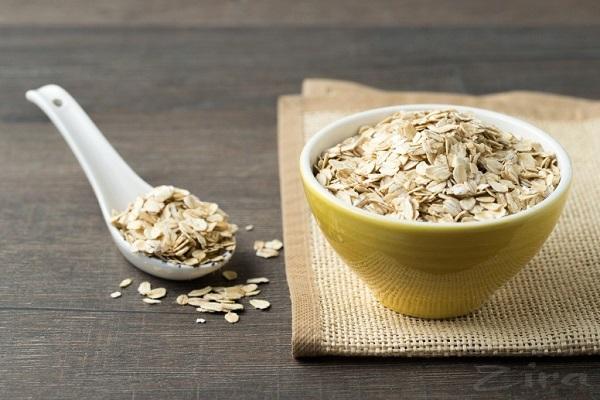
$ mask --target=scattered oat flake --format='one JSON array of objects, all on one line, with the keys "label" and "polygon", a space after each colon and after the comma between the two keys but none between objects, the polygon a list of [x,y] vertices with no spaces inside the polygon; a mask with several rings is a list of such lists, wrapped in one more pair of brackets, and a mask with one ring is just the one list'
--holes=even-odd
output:
[{"label": "scattered oat flake", "polygon": [[216,312],[222,312],[223,310],[223,304],[215,302],[213,302],[205,301],[201,306],[203,309]]},{"label": "scattered oat flake", "polygon": [[206,322],[206,320],[202,318],[197,318],[196,321],[197,324],[205,324]]},{"label": "scattered oat flake", "polygon": [[246,231],[252,231],[254,228],[254,226],[252,225],[246,225],[245,228]]},{"label": "scattered oat flake", "polygon": [[149,304],[160,304],[161,302],[161,300],[149,298],[146,298],[142,299],[143,302]]},{"label": "scattered oat flake", "polygon": [[253,284],[253,283],[251,284],[243,285],[241,288],[243,292],[248,293],[248,292],[252,292],[258,289],[258,288],[257,284]]},{"label": "scattered oat flake", "polygon": [[224,311],[239,311],[244,310],[244,305],[239,303],[222,303],[222,307]]},{"label": "scattered oat flake", "polygon": [[224,290],[222,294],[224,298],[226,298],[230,300],[235,300],[240,299],[244,297],[245,293],[242,289],[241,286],[232,286],[234,287],[229,287]]},{"label": "scattered oat flake", "polygon": [[251,278],[246,280],[246,283],[251,284],[256,284],[269,283],[269,279],[265,277],[258,277],[256,278]]},{"label": "scattered oat flake", "polygon": [[268,308],[270,307],[270,303],[268,301],[260,299],[251,299],[249,302],[254,308],[263,310]]},{"label": "scattered oat flake", "polygon": [[206,301],[204,299],[196,297],[190,297],[189,299],[188,297],[187,305],[198,307],[202,306]]},{"label": "scattered oat flake", "polygon": [[140,294],[142,295],[146,295],[151,289],[151,285],[149,282],[145,281],[143,282],[141,282],[137,289]]},{"label": "scattered oat flake", "polygon": [[[251,283],[241,284],[230,286],[214,287],[208,286],[202,289],[198,289],[189,293],[178,296],[176,302],[181,305],[186,305],[193,306],[197,312],[206,313],[219,313],[232,314],[235,312],[243,311],[245,307],[239,300],[248,297],[257,295],[261,292],[258,288],[258,284],[253,282],[265,283],[270,281],[266,278],[260,277],[250,279]],[[271,306],[266,300],[251,301],[250,304],[255,308],[263,310]],[[238,316],[229,315],[227,318],[232,320],[237,319],[233,323],[237,322]],[[198,295],[197,297],[191,296],[191,294]]]},{"label": "scattered oat flake", "polygon": [[223,277],[228,280],[235,280],[238,276],[238,274],[234,271],[230,270],[226,270],[222,272]]},{"label": "scattered oat flake", "polygon": [[212,300],[216,301],[223,300],[224,298],[222,294],[218,293],[209,293],[202,296],[203,299],[208,300]]},{"label": "scattered oat flake", "polygon": [[278,256],[279,254],[278,250],[282,248],[284,244],[280,241],[276,239],[270,241],[264,242],[266,241],[254,241],[254,248],[256,251],[256,255],[260,257],[266,258],[270,258]]},{"label": "scattered oat flake", "polygon": [[206,294],[211,292],[214,289],[210,286],[208,286],[201,289],[194,290],[188,293],[187,296],[192,297],[200,297]]},{"label": "scattered oat flake", "polygon": [[187,295],[183,294],[181,295],[179,295],[176,299],[176,303],[180,305],[184,305],[188,304],[188,300],[189,300]]},{"label": "scattered oat flake", "polygon": [[267,241],[264,246],[264,247],[269,249],[278,250],[282,249],[283,248],[283,244],[280,240],[276,239],[273,240],[269,241]]},{"label": "scattered oat flake", "polygon": [[127,278],[123,280],[122,280],[119,285],[120,288],[125,288],[129,286],[133,282],[132,279],[128,278]]},{"label": "scattered oat flake", "polygon": [[208,300],[221,301],[225,299],[221,293],[208,293],[201,297],[205,300]]},{"label": "scattered oat flake", "polygon": [[167,294],[167,290],[164,288],[156,288],[151,290],[146,293],[146,296],[151,299],[159,299],[163,297]]},{"label": "scattered oat flake", "polygon": [[226,321],[233,324],[233,323],[237,323],[239,320],[239,315],[233,312],[227,312],[224,317]]},{"label": "scattered oat flake", "polygon": [[114,299],[114,298],[118,298],[121,297],[122,293],[118,291],[112,293],[111,292],[110,297]]},{"label": "scattered oat flake", "polygon": [[279,253],[277,250],[271,249],[264,247],[266,248],[262,248],[256,251],[256,255],[263,258],[269,258],[276,257],[280,254]]}]

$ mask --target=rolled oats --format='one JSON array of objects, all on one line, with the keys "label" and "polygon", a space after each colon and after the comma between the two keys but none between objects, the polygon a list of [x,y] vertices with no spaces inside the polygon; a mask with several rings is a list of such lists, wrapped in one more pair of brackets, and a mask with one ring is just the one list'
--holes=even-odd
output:
[{"label": "rolled oats", "polygon": [[258,289],[258,288],[257,284],[246,284],[241,287],[242,291],[246,294],[250,292],[252,292]]},{"label": "rolled oats", "polygon": [[211,311],[216,312],[220,312],[224,311],[224,306],[223,304],[218,302],[204,301],[200,306],[202,309]]},{"label": "rolled oats", "polygon": [[[221,313],[225,315],[226,322],[235,323],[239,321],[239,312],[244,312],[245,307],[242,303],[244,298],[255,296],[262,292],[258,288],[258,284],[268,283],[269,279],[265,277],[252,278],[247,279],[247,283],[228,286],[208,286],[199,289],[193,290],[186,294],[181,294],[177,296],[175,301],[178,305],[194,307],[197,312],[206,313]],[[153,305],[162,303],[160,299],[167,295],[167,290],[164,288],[152,288],[149,282],[144,281],[139,285],[138,290],[144,297],[142,301],[148,304]],[[249,302],[253,308],[265,310],[270,307],[269,301],[258,299],[251,299]],[[111,294],[111,297],[116,298],[122,295],[119,291]],[[205,323],[206,319],[198,318],[195,323]],[[275,242],[275,248],[281,246]]]},{"label": "rolled oats", "polygon": [[246,283],[250,284],[254,283],[255,284],[269,283],[269,279],[265,277],[260,277],[256,278],[251,278],[246,280]]},{"label": "rolled oats", "polygon": [[283,244],[280,240],[276,239],[269,241],[267,241],[264,246],[264,247],[270,249],[277,250],[281,250],[279,249],[283,248]]},{"label": "rolled oats", "polygon": [[237,323],[239,320],[239,315],[233,312],[227,312],[224,317],[226,321],[233,324],[233,323]]},{"label": "rolled oats", "polygon": [[197,307],[201,307],[206,301],[201,298],[193,297],[189,298],[186,304],[192,306]]},{"label": "rolled oats", "polygon": [[156,288],[151,290],[146,293],[146,296],[151,299],[158,299],[162,298],[166,296],[167,292],[165,288]]},{"label": "rolled oats", "polygon": [[256,255],[263,258],[269,258],[276,257],[280,254],[279,253],[277,250],[271,249],[265,247],[256,251]]},{"label": "rolled oats", "polygon": [[149,282],[145,281],[143,282],[141,282],[137,289],[140,294],[145,296],[151,289],[151,285]]},{"label": "rolled oats", "polygon": [[194,290],[188,293],[187,296],[192,297],[201,297],[208,293],[209,293],[214,289],[210,286],[208,286],[201,289]]},{"label": "rolled oats", "polygon": [[275,239],[270,241],[266,241],[258,240],[254,242],[254,250],[256,251],[256,255],[263,258],[268,258],[277,257],[279,254],[279,250],[283,248],[283,244],[279,239]]},{"label": "rolled oats", "polygon": [[234,251],[237,226],[228,222],[228,215],[214,203],[203,202],[185,190],[169,186],[158,186],[143,196],[139,197],[122,212],[113,214],[111,222],[120,232],[126,241],[130,243],[134,251],[158,258],[164,261],[194,266],[223,260],[224,254]]},{"label": "rolled oats", "polygon": [[225,311],[240,311],[244,309],[244,308],[243,304],[237,303],[222,303],[222,309]]},{"label": "rolled oats", "polygon": [[[373,213],[401,219],[436,222],[461,222],[489,220],[516,213],[536,205],[550,195],[560,182],[560,173],[555,155],[544,150],[539,143],[517,137],[477,119],[471,115],[452,110],[429,111],[396,113],[373,126],[362,126],[356,135],[323,152],[314,166],[316,179],[334,195],[345,203]],[[275,246],[264,244],[257,250],[257,254]],[[262,253],[266,257],[272,253]]]},{"label": "rolled oats", "polygon": [[268,301],[260,299],[251,299],[249,302],[254,308],[263,310],[268,308],[270,307],[270,303]]},{"label": "rolled oats", "polygon": [[133,282],[132,279],[128,278],[127,278],[123,280],[122,280],[119,285],[120,288],[125,288],[129,286]]},{"label": "rolled oats", "polygon": [[180,305],[184,305],[188,304],[189,299],[187,295],[183,294],[181,295],[179,295],[176,299],[176,303]]},{"label": "rolled oats", "polygon": [[227,280],[232,281],[230,280],[235,280],[238,276],[238,274],[234,271],[230,270],[226,270],[222,272],[222,276]]}]

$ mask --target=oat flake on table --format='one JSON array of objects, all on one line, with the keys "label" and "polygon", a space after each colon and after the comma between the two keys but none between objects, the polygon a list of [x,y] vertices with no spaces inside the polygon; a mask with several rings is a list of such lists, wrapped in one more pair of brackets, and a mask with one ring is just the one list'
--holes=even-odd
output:
[{"label": "oat flake on table", "polygon": [[254,242],[254,246],[253,247],[256,252],[256,255],[263,258],[270,258],[279,256],[279,250],[283,249],[283,244],[279,239],[275,239],[268,241],[258,240]]},{"label": "oat flake on table", "polygon": [[127,278],[123,280],[122,280],[119,285],[120,288],[125,288],[129,286],[133,282],[132,279],[128,278]]},{"label": "oat flake on table", "polygon": [[[249,283],[223,287],[215,287],[209,286],[199,289],[193,290],[186,295],[184,294],[178,296],[176,300],[177,304],[195,307],[197,312],[208,313],[225,313],[225,318],[228,322],[233,323],[238,322],[239,316],[230,315],[245,309],[244,305],[240,302],[243,298],[255,296],[261,292],[258,285],[259,284],[269,283],[269,279],[264,277],[248,278]],[[270,303],[265,300],[259,300],[251,299],[249,302],[254,308],[263,309],[270,307]]]}]

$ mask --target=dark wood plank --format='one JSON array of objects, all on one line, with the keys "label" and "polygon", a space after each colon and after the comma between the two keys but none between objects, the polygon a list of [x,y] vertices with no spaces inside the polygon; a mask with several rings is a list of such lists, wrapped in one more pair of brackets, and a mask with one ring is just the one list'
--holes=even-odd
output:
[{"label": "dark wood plank", "polygon": [[105,25],[109,26],[126,25],[197,26],[315,26],[322,25],[333,26],[498,26],[598,25],[600,21],[600,6],[596,0],[531,0],[527,1],[511,0],[489,2],[474,0],[441,1],[437,0],[346,0],[324,1],[317,0],[295,1],[263,0],[244,1],[232,0],[210,0],[206,1],[182,0],[173,1],[153,0],[105,0],[101,2],[83,2],[76,0],[62,0],[58,1],[32,0],[25,2],[18,0],[5,0],[0,3],[0,25],[34,24],[39,25]]},{"label": "dark wood plank", "polygon": [[3,358],[0,365],[2,398],[141,398],[145,399],[184,398],[303,399],[373,398],[458,399],[472,398],[505,399],[512,393],[520,398],[528,398],[544,394],[541,398],[589,398],[600,389],[600,374],[588,358],[544,359],[344,359],[338,358],[300,362],[290,359],[288,341],[282,333],[287,332],[288,320],[270,324],[268,331],[260,317],[247,319],[243,326],[228,326],[220,330],[215,320],[200,326],[191,325],[189,316],[182,313],[134,313],[90,311],[59,311],[21,310],[18,314],[2,309],[0,316]]},{"label": "dark wood plank", "polygon": [[[298,91],[303,77],[316,76],[354,80],[384,88],[406,90],[434,90],[477,93],[519,89],[545,90],[599,99],[600,27],[492,28],[345,28],[309,27],[223,28],[27,27],[0,27],[0,254],[3,276],[0,286],[0,398],[309,398],[504,398],[508,397],[591,398],[600,391],[599,358],[402,360],[378,359],[338,359],[295,361],[290,356],[290,310],[282,258],[266,260],[256,258],[249,249],[253,239],[281,237],[275,130],[275,102],[278,95]],[[150,183],[170,183],[189,188],[204,198],[218,201],[240,225],[254,223],[256,231],[240,233],[240,246],[232,265],[245,277],[265,274],[273,280],[264,290],[274,309],[263,313],[248,311],[237,326],[228,325],[218,316],[209,316],[207,325],[194,325],[197,314],[167,301],[158,307],[143,305],[131,286],[120,300],[107,298],[121,278],[132,276],[137,282],[148,277],[126,263],[111,243],[91,190],[69,149],[38,109],[24,101],[24,90],[51,82],[62,84],[77,97],[128,162]],[[171,294],[220,280],[218,274],[192,284],[161,281]],[[500,372],[490,379],[491,370]]]},{"label": "dark wood plank", "polygon": [[66,28],[0,28],[0,76],[3,80],[3,89],[0,93],[0,121],[46,121],[33,107],[22,107],[24,90],[50,82],[60,83],[77,95],[91,112],[107,113],[111,115],[136,112],[145,116],[177,110],[214,109],[233,110],[243,115],[243,109],[261,107],[271,113],[270,128],[274,119],[274,103],[277,95],[297,92],[303,78],[313,76],[349,79],[385,88],[408,90],[429,90],[477,93],[513,89],[552,90],[563,94],[600,98],[599,75],[594,72],[600,57],[600,27],[551,29],[497,28],[466,29],[462,28],[427,29],[413,28],[383,29],[279,28],[251,29],[247,28],[233,29],[100,28],[88,29]]}]

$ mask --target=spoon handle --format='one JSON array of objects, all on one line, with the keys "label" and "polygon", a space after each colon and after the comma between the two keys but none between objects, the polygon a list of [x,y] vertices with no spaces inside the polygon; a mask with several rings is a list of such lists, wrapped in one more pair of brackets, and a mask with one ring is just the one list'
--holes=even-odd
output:
[{"label": "spoon handle", "polygon": [[50,119],[59,131],[74,153],[86,175],[95,193],[106,221],[110,219],[112,209],[122,210],[137,196],[149,190],[150,186],[139,177],[125,162],[110,144],[86,113],[71,95],[62,88],[56,85],[47,85],[35,90],[27,91],[26,98],[37,105]]}]

